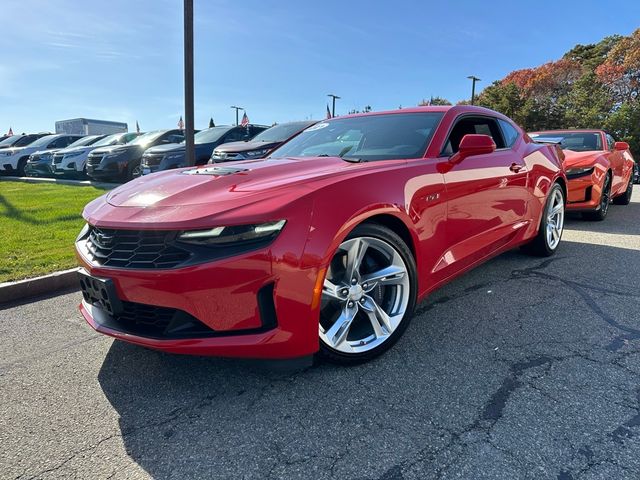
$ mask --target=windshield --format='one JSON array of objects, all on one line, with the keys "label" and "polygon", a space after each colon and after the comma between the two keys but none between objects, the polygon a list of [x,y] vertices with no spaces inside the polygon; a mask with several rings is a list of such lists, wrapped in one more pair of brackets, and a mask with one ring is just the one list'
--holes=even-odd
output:
[{"label": "windshield", "polygon": [[320,156],[336,156],[353,161],[367,161],[418,158],[422,157],[443,115],[438,112],[379,115],[372,115],[324,121],[312,126],[273,152],[268,158]]},{"label": "windshield", "polygon": [[543,132],[541,133],[533,133],[529,136],[535,141],[542,141],[559,143],[562,149],[570,150],[579,152],[586,151],[590,151],[603,150],[602,145],[602,139],[600,133],[588,132],[577,132],[573,133],[561,132]]},{"label": "windshield", "polygon": [[116,143],[121,135],[123,134],[111,134],[113,135],[109,135],[94,143],[93,146],[97,147],[104,146],[108,146]]},{"label": "windshield", "polygon": [[153,142],[165,133],[166,133],[166,130],[155,130],[157,131],[152,131],[144,134],[138,137],[134,140],[128,143],[134,145],[141,145],[143,146]]},{"label": "windshield", "polygon": [[56,138],[60,137],[56,135],[47,135],[45,136],[40,138],[34,142],[29,144],[30,147],[40,147],[47,146],[50,142]]},{"label": "windshield", "polygon": [[264,142],[283,142],[302,130],[314,124],[316,122],[293,122],[274,126],[262,132],[252,139],[253,141]]},{"label": "windshield", "polygon": [[12,136],[10,136],[1,141],[0,142],[0,146],[10,146],[14,144],[16,142],[23,137],[16,135]]},{"label": "windshield", "polygon": [[218,141],[223,135],[234,127],[215,127],[203,130],[194,135],[194,143],[199,144],[210,143]]},{"label": "windshield", "polygon": [[67,148],[86,146],[94,144],[98,139],[102,138],[102,136],[94,135],[92,136],[86,136],[77,140],[69,145],[68,146]]}]

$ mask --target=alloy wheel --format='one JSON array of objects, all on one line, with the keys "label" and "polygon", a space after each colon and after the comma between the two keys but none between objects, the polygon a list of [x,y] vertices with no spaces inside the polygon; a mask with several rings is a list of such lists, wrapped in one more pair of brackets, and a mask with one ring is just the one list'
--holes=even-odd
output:
[{"label": "alloy wheel", "polygon": [[560,241],[564,224],[564,215],[565,211],[564,204],[564,200],[561,189],[557,189],[553,191],[547,215],[546,238],[548,247],[553,250],[557,247]]},{"label": "alloy wheel", "polygon": [[333,258],[323,286],[319,333],[321,341],[331,349],[347,354],[355,354],[369,352],[388,340],[401,323],[407,311],[411,296],[409,275],[407,265],[400,254],[393,245],[379,238],[365,236],[348,239],[342,243]]}]

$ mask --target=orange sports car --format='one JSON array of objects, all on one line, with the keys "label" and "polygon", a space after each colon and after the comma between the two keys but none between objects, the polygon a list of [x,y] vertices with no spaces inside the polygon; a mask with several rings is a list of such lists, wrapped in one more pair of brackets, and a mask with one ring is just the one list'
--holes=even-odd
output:
[{"label": "orange sports car", "polygon": [[601,130],[589,129],[573,130],[554,130],[528,133],[535,142],[560,144],[565,157],[563,163],[568,181],[568,196],[566,210],[581,211],[585,219],[601,221],[605,219],[610,202],[621,205],[628,205],[632,196],[634,160],[629,150],[629,145],[625,142],[618,142],[609,134]]}]

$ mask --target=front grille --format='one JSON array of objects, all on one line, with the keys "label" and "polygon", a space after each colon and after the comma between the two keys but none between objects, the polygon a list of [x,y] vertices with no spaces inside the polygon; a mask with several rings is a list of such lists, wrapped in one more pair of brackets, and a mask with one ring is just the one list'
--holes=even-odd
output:
[{"label": "front grille", "polygon": [[62,163],[62,161],[64,156],[65,155],[61,153],[57,153],[53,155],[53,162],[54,164],[58,164]]},{"label": "front grille", "polygon": [[191,315],[183,311],[175,309],[155,306],[132,302],[122,301],[122,313],[112,318],[113,323],[111,326],[126,333],[147,337],[166,339],[197,337],[214,335],[215,332]]},{"label": "front grille", "polygon": [[92,166],[94,167],[99,165],[103,157],[103,155],[97,154],[96,155],[92,154],[90,156],[89,154],[87,161],[87,165]]},{"label": "front grille", "polygon": [[152,269],[173,268],[187,261],[191,256],[191,252],[177,246],[175,239],[178,232],[172,231],[149,231],[102,229],[95,227],[91,227],[86,242],[86,250],[94,263],[101,266],[138,269]]},{"label": "front grille", "polygon": [[160,164],[164,156],[163,154],[156,155],[150,154],[148,154],[143,156],[142,163],[145,166],[156,166]]}]

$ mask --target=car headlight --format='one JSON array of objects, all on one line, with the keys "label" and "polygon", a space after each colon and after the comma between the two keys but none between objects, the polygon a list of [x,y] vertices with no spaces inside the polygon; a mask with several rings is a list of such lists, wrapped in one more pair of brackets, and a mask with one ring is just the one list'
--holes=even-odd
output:
[{"label": "car headlight", "polygon": [[275,238],[284,227],[286,220],[280,220],[265,223],[249,225],[229,226],[222,226],[204,230],[194,230],[181,232],[178,237],[179,241],[192,244],[208,246],[239,246],[248,243],[267,241]]},{"label": "car headlight", "polygon": [[566,174],[568,178],[574,178],[589,175],[594,172],[594,167],[589,167],[587,168],[571,168],[566,170]]},{"label": "car headlight", "polygon": [[269,152],[270,149],[266,148],[267,149],[262,149],[258,150],[250,151],[245,152],[245,155],[250,158],[254,158],[259,157],[265,155]]}]

